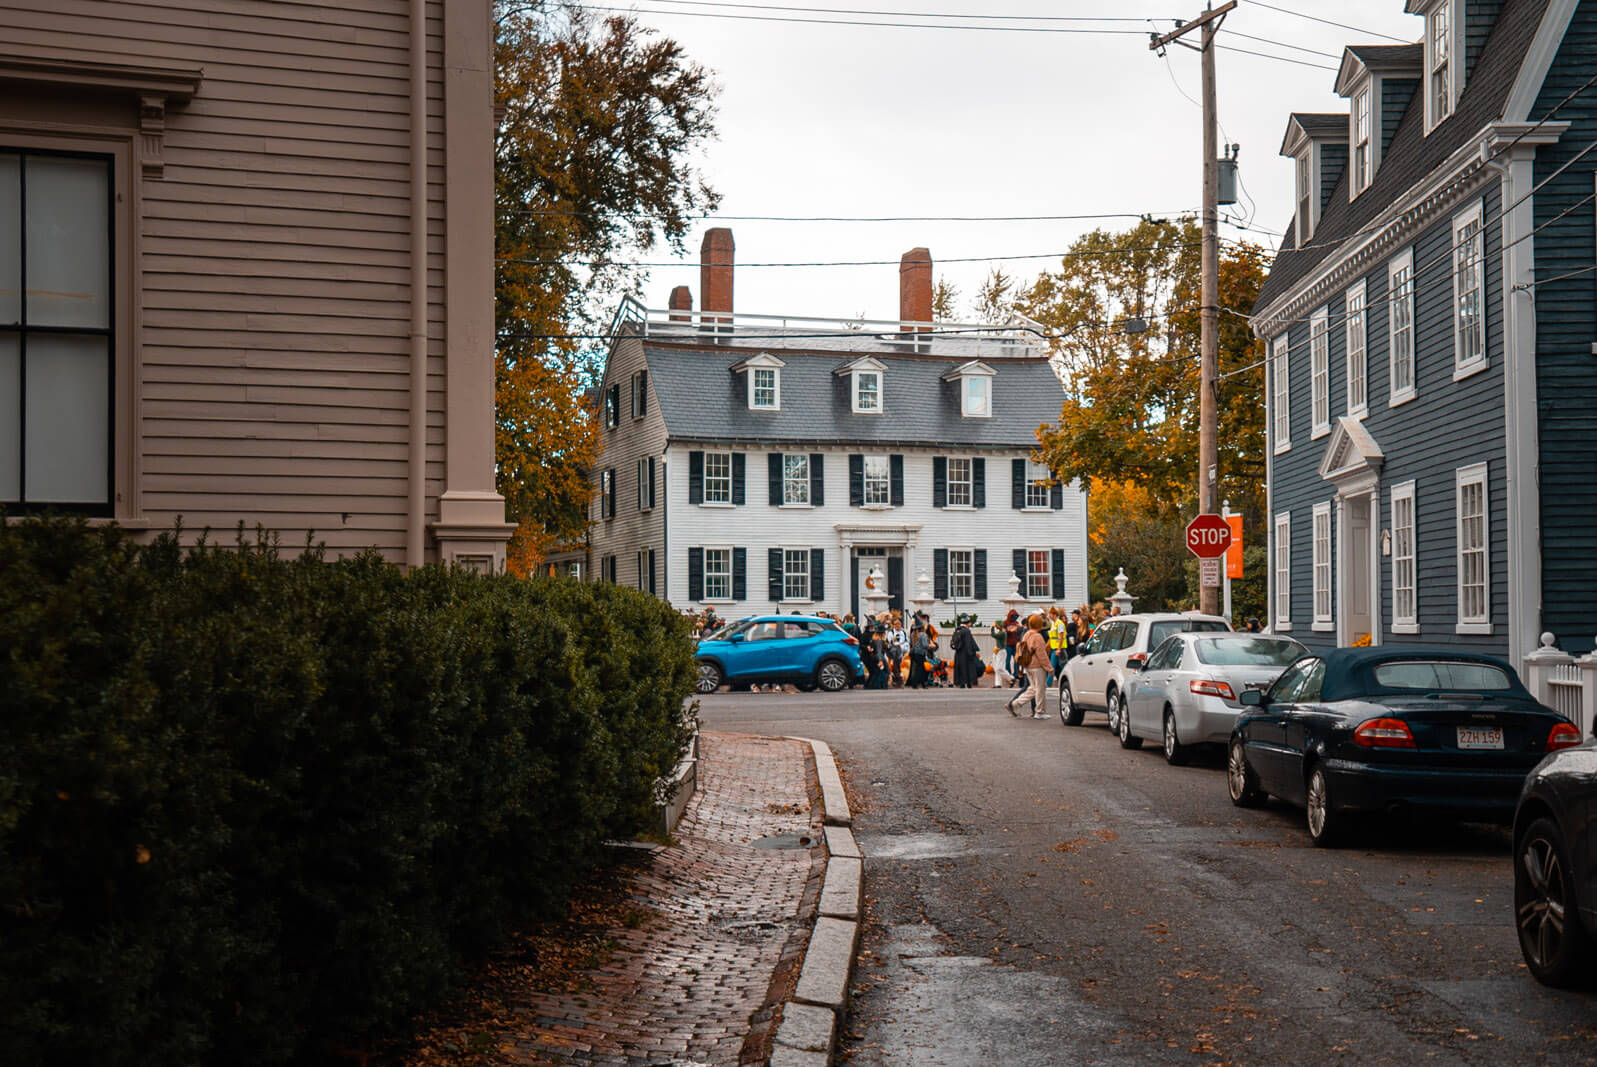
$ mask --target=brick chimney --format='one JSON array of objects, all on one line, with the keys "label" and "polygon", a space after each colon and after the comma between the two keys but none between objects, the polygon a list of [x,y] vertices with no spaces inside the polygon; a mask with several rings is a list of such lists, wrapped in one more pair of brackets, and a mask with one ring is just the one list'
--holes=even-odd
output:
[{"label": "brick chimney", "polygon": [[[735,247],[731,228],[717,227],[706,231],[701,246],[701,299],[703,312],[730,312],[734,310],[733,297],[733,272]],[[703,316],[702,322],[730,322],[730,318]]]},{"label": "brick chimney", "polygon": [[691,291],[688,286],[676,286],[671,292],[668,304],[670,310],[669,321],[678,322],[687,322],[691,321],[692,302]]},{"label": "brick chimney", "polygon": [[[928,248],[920,247],[908,251],[901,257],[900,272],[900,318],[902,322],[930,324],[933,318],[932,306],[933,296],[932,260]],[[914,327],[901,326],[903,330],[918,329]],[[928,325],[917,328],[921,330],[930,330]]]}]

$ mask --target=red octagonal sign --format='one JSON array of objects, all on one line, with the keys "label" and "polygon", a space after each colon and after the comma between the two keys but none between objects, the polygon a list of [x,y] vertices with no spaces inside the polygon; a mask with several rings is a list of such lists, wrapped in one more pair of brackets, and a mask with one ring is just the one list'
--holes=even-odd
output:
[{"label": "red octagonal sign", "polygon": [[1230,527],[1222,517],[1212,514],[1202,514],[1191,520],[1185,528],[1186,542],[1189,551],[1201,558],[1217,558],[1223,556],[1231,544],[1232,536]]}]

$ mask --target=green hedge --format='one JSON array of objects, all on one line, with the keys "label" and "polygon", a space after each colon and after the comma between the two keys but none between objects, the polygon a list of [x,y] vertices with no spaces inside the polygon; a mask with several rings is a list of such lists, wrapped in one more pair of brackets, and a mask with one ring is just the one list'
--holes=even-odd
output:
[{"label": "green hedge", "polygon": [[407,576],[375,555],[330,562],[314,551],[286,559],[264,541],[182,549],[172,534],[140,547],[119,531],[67,519],[0,523],[0,1050],[11,1064],[285,1063],[392,1029],[446,992],[466,962],[502,937],[511,924],[551,913],[598,859],[603,839],[638,831],[692,727],[681,711],[694,675],[684,623],[657,599],[612,585],[489,577],[431,567]]}]

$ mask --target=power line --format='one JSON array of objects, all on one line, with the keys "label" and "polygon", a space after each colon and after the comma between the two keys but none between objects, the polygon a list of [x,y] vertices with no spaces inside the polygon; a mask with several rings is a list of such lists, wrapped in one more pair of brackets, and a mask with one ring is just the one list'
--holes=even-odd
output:
[{"label": "power line", "polygon": [[[1072,250],[1046,253],[942,258],[935,261],[940,264],[1100,257],[1130,253],[1178,250],[1201,247],[1195,242],[1147,246],[1121,247],[1097,250]],[[898,266],[902,261],[894,260],[858,261],[759,262],[741,262],[724,264],[737,269],[752,268],[796,268]],[[606,264],[600,261],[586,261],[586,265],[591,265],[654,269],[690,268],[702,265],[689,260],[671,262]],[[495,262],[536,267],[584,265],[581,261],[549,260],[524,260],[512,258],[496,258]]]},{"label": "power line", "polygon": [[1231,46],[1216,44],[1215,47],[1225,51],[1274,60],[1315,69],[1335,72],[1340,68],[1289,57],[1260,52]]},{"label": "power line", "polygon": [[1340,59],[1340,55],[1268,38],[1252,35],[1234,30],[1227,31],[1230,36],[1273,45],[1327,58]]},{"label": "power line", "polygon": [[[898,22],[729,13],[725,12],[674,10],[667,8],[620,7],[563,0],[560,6],[577,9],[628,14],[665,14],[681,17],[692,17],[799,24],[838,25],[891,28],[910,28],[948,30],[1126,36],[1144,37],[1146,32],[1142,30],[1107,28],[1043,27],[1024,25],[986,25],[971,23],[947,24],[920,22]],[[675,0],[656,0],[669,3]],[[985,16],[968,16],[976,19]]]},{"label": "power line", "polygon": [[1261,2],[1261,0],[1243,0],[1252,5],[1319,23],[1404,44],[1414,43],[1405,39],[1312,15],[1292,9]]},{"label": "power line", "polygon": [[1132,23],[1142,24],[1153,21],[1172,21],[1167,19],[1127,16],[1063,16],[1011,15],[984,13],[952,13],[861,9],[772,4],[748,3],[741,0],[653,0],[658,3],[667,3],[695,7],[707,7],[833,14],[952,19],[987,19],[1009,21],[1077,23],[1082,22]]},{"label": "power line", "polygon": [[[724,215],[686,215],[681,218],[704,221],[750,221],[816,223],[986,222],[1021,222],[1076,221],[1125,218],[1140,219],[1152,214],[1158,216],[1196,214],[1191,209],[1172,212],[1131,212],[1025,216],[882,216],[860,217],[830,216]],[[563,217],[610,217],[610,213],[527,209],[499,209],[498,214]],[[665,216],[642,213],[617,213],[614,217],[641,219],[661,219]]]}]

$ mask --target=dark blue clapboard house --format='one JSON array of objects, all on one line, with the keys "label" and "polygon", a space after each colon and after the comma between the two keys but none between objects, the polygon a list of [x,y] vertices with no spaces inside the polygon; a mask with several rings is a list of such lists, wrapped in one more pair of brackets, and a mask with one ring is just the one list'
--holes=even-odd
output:
[{"label": "dark blue clapboard house", "polygon": [[1419,44],[1346,47],[1334,85],[1346,112],[1290,115],[1282,153],[1295,161],[1297,210],[1254,310],[1254,329],[1268,343],[1267,418],[1271,625],[1315,648],[1362,642],[1458,645],[1504,655],[1518,665],[1546,630],[1568,651],[1590,651],[1597,631],[1597,220],[1597,4],[1566,0],[1409,0],[1405,10],[1419,17]]}]

